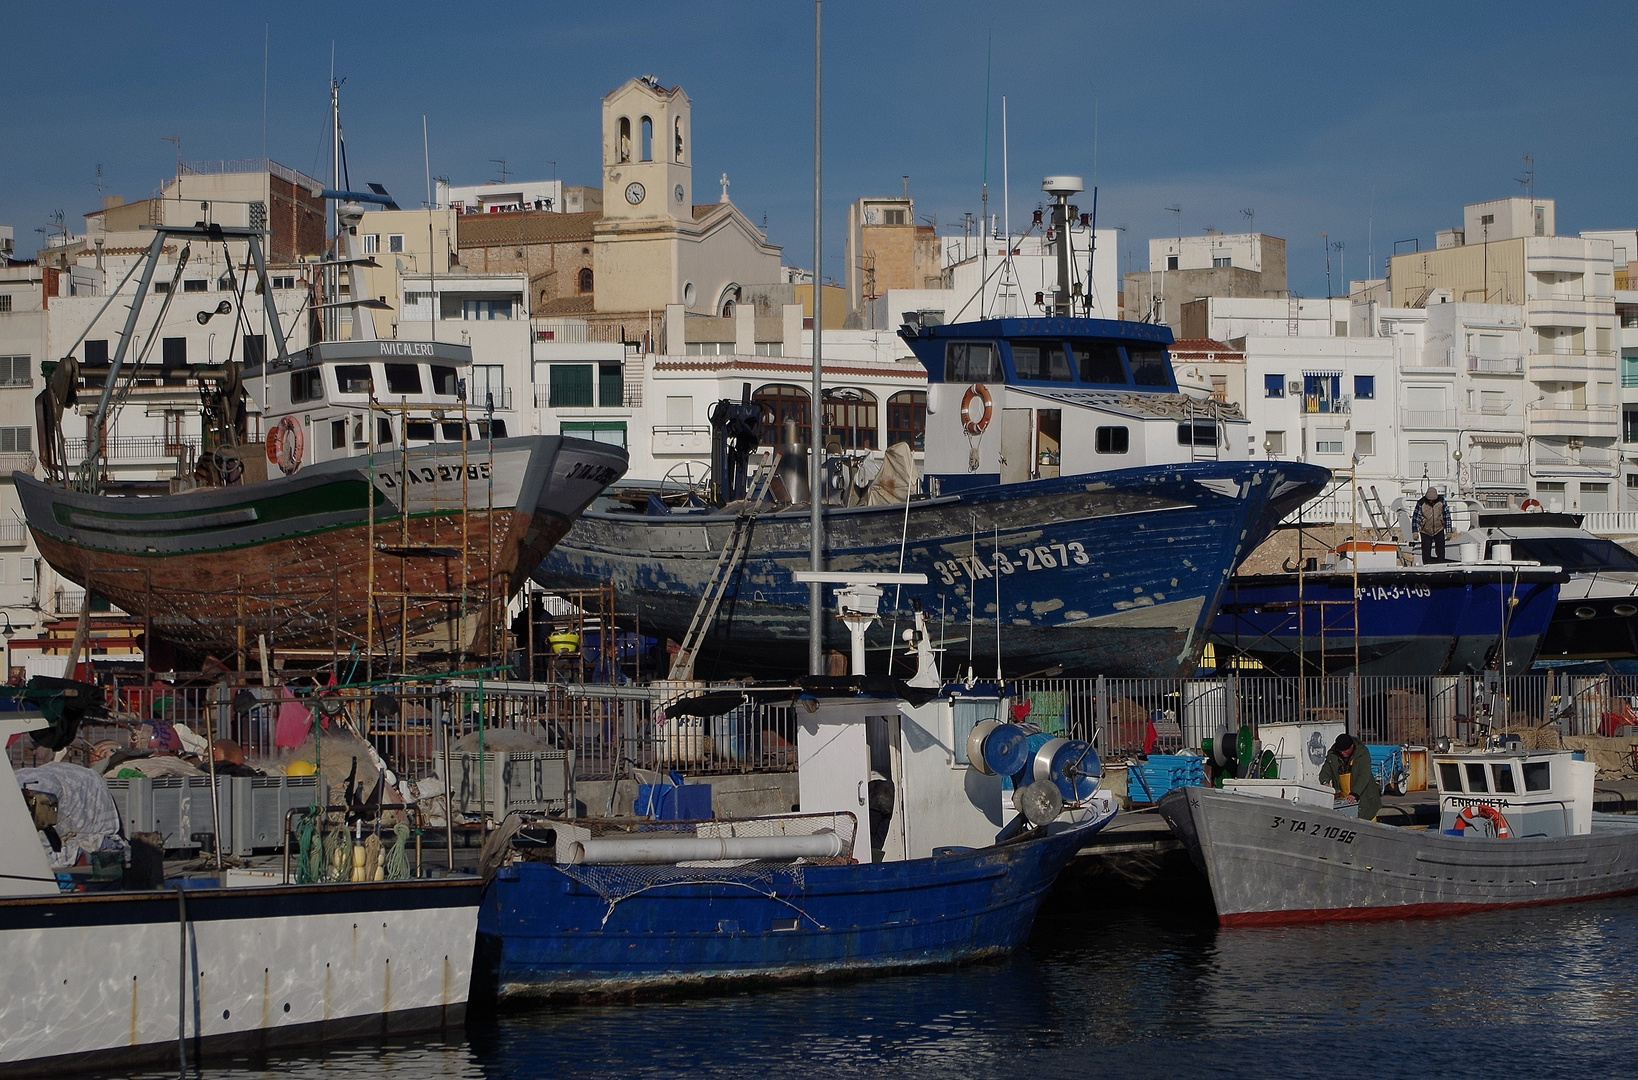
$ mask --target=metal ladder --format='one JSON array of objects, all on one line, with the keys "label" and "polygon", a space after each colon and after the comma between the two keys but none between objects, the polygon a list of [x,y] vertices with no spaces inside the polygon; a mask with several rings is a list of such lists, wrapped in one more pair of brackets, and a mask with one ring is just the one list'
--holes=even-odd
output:
[{"label": "metal ladder", "polygon": [[1390,515],[1385,509],[1374,485],[1370,486],[1369,494],[1362,486],[1356,488],[1361,503],[1364,507],[1369,518],[1371,528],[1381,537],[1390,535],[1392,531],[1392,523]]},{"label": "metal ladder", "polygon": [[754,520],[758,514],[775,471],[773,460],[760,467],[753,494],[746,506],[737,516],[731,533],[724,545],[670,669],[668,678],[674,680],[691,680],[698,652],[715,621],[721,603],[748,550]]}]

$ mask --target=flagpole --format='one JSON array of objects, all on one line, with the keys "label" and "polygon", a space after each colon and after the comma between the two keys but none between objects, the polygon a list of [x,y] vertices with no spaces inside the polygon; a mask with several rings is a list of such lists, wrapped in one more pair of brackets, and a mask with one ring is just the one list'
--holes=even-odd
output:
[{"label": "flagpole", "polygon": [[[812,374],[810,408],[809,469],[810,527],[810,570],[823,571],[823,493],[820,456],[822,445],[822,348],[823,302],[822,283],[821,55],[822,0],[815,0],[814,131],[813,291]],[[817,581],[809,583],[809,668],[812,675],[823,675],[823,604],[822,585]]]}]

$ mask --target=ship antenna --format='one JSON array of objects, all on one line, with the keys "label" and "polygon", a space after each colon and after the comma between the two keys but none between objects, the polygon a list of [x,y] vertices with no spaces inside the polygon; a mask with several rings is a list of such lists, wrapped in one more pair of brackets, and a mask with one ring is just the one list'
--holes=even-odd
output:
[{"label": "ship antenna", "polygon": [[984,131],[983,180],[981,191],[981,218],[980,239],[981,249],[979,294],[981,319],[987,317],[987,306],[984,299],[984,291],[987,285],[987,254],[990,229],[988,211],[988,159],[991,89],[991,63],[993,40],[993,30],[987,36],[986,57],[986,79]]},{"label": "ship antenna", "polygon": [[[809,478],[810,524],[810,569],[815,572],[822,571],[824,549],[821,474],[819,454],[823,400],[822,383],[823,286],[822,263],[822,131],[821,123],[822,53],[821,48],[822,0],[814,0],[814,136],[813,221],[814,261],[812,291],[813,330],[812,335],[812,385],[810,401]],[[809,668],[812,675],[823,675],[823,601],[821,584],[816,581],[809,583]]]}]

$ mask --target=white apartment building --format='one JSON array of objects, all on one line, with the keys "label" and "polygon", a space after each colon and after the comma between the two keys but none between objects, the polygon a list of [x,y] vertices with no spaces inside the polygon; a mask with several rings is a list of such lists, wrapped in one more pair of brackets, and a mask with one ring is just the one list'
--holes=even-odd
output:
[{"label": "white apartment building", "polygon": [[559,180],[486,182],[482,184],[453,186],[440,178],[436,188],[436,202],[439,207],[451,209],[458,213],[493,213],[535,210],[550,212],[564,212],[564,184]]}]

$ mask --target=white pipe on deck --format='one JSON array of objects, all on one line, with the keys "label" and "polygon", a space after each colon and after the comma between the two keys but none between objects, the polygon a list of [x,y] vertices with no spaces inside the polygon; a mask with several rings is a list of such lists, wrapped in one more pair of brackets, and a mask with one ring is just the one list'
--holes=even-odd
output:
[{"label": "white pipe on deck", "polygon": [[798,858],[829,858],[844,854],[844,844],[834,831],[825,830],[813,834],[753,837],[712,837],[668,836],[655,834],[573,840],[567,844],[566,861],[572,864],[667,864],[685,862],[755,859],[760,860],[792,860]]}]

